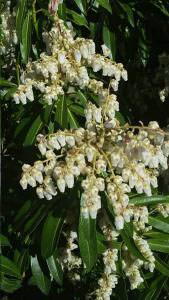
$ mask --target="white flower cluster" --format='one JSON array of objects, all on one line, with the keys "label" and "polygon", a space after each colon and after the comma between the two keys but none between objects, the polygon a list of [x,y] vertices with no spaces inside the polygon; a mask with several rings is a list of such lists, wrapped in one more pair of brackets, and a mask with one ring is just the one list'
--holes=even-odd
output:
[{"label": "white flower cluster", "polygon": [[116,273],[116,262],[118,259],[118,250],[109,248],[103,254],[104,272],[102,276],[99,280],[98,283],[99,287],[97,288],[95,292],[96,298],[98,300],[109,300],[112,293],[112,289],[115,288],[115,287],[118,282],[117,275],[114,274],[115,271]]},{"label": "white flower cluster", "polygon": [[11,56],[12,54],[13,50],[14,52],[14,47],[17,43],[18,42],[17,37],[15,26],[15,13],[13,10],[12,14],[10,10],[11,5],[11,1],[7,1],[5,5],[5,7],[2,13],[1,12],[0,21],[1,38],[0,43],[0,55],[7,55],[10,53]]},{"label": "white flower cluster", "polygon": [[[35,162],[33,166],[27,165],[23,165],[23,174],[20,182],[24,190],[28,185],[35,187],[39,198],[45,198],[49,200],[59,192],[64,193],[67,188],[73,188],[76,181],[81,174],[83,178],[81,185],[84,191],[81,198],[81,206],[82,212],[87,219],[90,214],[91,218],[96,218],[98,210],[101,208],[101,193],[106,192],[115,215],[115,225],[117,230],[121,230],[124,226],[124,222],[129,222],[133,218],[138,227],[144,229],[145,225],[148,221],[148,210],[146,207],[138,208],[130,205],[129,198],[129,193],[135,188],[138,194],[144,193],[151,197],[151,187],[157,187],[157,177],[159,173],[159,168],[163,169],[167,169],[167,158],[169,154],[169,141],[165,141],[164,136],[161,131],[157,126],[156,122],[150,122],[147,130],[140,128],[138,133],[132,132],[129,128],[116,126],[109,130],[105,125],[111,119],[104,115],[104,109],[95,107],[95,114],[101,114],[101,120],[98,121],[94,115],[94,104],[89,103],[89,107],[86,109],[87,119],[89,119],[89,115],[92,105],[92,117],[86,123],[87,130],[82,128],[71,130],[59,131],[48,136],[38,135],[37,140],[39,149],[45,160]],[[159,134],[162,138],[158,139]]]},{"label": "white flower cluster", "polygon": [[[39,90],[44,96],[44,101],[50,104],[60,96],[66,93],[69,86],[74,86],[81,89],[86,88],[103,89],[103,84],[96,80],[91,80],[88,73],[88,68],[92,68],[94,73],[102,70],[103,76],[108,76],[111,78],[110,85],[114,90],[117,90],[120,77],[127,81],[127,73],[122,64],[117,64],[107,57],[109,52],[105,45],[102,45],[103,55],[97,54],[95,52],[95,45],[93,41],[82,38],[78,38],[74,39],[74,36],[71,30],[64,25],[64,22],[55,15],[54,17],[55,21],[53,26],[50,32],[43,32],[43,38],[46,45],[46,53],[41,53],[39,60],[27,64],[25,73],[21,77],[21,83],[13,97],[16,103],[26,104],[28,100],[29,102],[34,100],[33,88]],[[54,5],[58,6],[58,1],[52,1]],[[102,91],[100,97],[103,94]]]}]

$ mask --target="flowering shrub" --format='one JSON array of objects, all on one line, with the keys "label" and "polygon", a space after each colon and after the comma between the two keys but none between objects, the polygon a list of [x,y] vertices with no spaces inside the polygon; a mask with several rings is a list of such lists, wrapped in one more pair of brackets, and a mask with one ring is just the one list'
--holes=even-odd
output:
[{"label": "flowering shrub", "polygon": [[[1,18],[2,52],[4,62],[2,70],[2,87],[1,96],[4,101],[4,112],[15,120],[15,130],[11,137],[14,141],[18,138],[16,147],[7,143],[10,135],[4,128],[4,156],[11,154],[11,161],[15,161],[18,155],[7,149],[13,148],[15,153],[22,148],[14,168],[15,183],[7,192],[15,199],[18,193],[27,198],[20,210],[16,209],[6,219],[8,224],[1,238],[2,246],[8,247],[9,252],[2,251],[1,262],[2,271],[1,288],[4,293],[13,293],[23,285],[25,280],[27,284],[36,286],[51,299],[55,295],[67,297],[66,290],[73,299],[120,299],[128,294],[137,296],[137,292],[145,299],[157,299],[167,282],[169,276],[167,254],[169,250],[169,196],[166,192],[163,177],[168,178],[169,134],[165,128],[160,128],[158,122],[150,120],[146,126],[140,121],[135,126],[123,112],[122,102],[119,106],[120,90],[124,86],[119,82],[128,80],[127,72],[122,63],[117,63],[113,60],[112,41],[107,43],[106,34],[112,37],[108,28],[104,28],[103,43],[98,44],[81,33],[77,34],[71,23],[64,16],[64,11],[72,16],[75,25],[88,27],[85,15],[90,8],[96,10],[102,7],[112,16],[112,7],[109,1],[96,1],[92,3],[75,1],[82,14],[72,10],[61,1],[53,0],[46,4],[36,1],[29,2],[22,0],[12,6],[10,1],[3,5],[3,13]],[[129,22],[133,27],[132,10],[127,4],[120,3],[129,16]],[[38,41],[31,45],[31,27]],[[40,21],[45,20],[42,31],[38,30]],[[16,18],[16,27],[7,21]],[[21,188],[28,191],[17,191],[20,180]],[[35,194],[29,187],[37,189]],[[42,14],[37,22],[37,14]]]}]

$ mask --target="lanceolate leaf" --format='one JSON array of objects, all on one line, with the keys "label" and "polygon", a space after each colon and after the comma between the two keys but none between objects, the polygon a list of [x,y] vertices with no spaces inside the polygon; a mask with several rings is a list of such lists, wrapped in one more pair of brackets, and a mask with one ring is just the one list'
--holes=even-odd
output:
[{"label": "lanceolate leaf", "polygon": [[81,256],[86,267],[86,271],[88,272],[91,271],[91,270],[95,263],[97,259],[97,248],[96,229],[96,220],[94,219],[89,218],[91,217],[86,218],[81,214],[79,222],[79,227],[78,231],[79,237],[78,236]]},{"label": "lanceolate leaf", "polygon": [[16,18],[16,28],[19,41],[20,39],[21,41],[21,37],[22,25],[24,20],[26,8],[27,0],[19,0],[19,2]]},{"label": "lanceolate leaf", "polygon": [[59,262],[56,254],[52,254],[54,255],[46,259],[48,267],[51,274],[56,282],[60,285],[62,285],[63,279],[63,271],[61,266]]},{"label": "lanceolate leaf", "polygon": [[78,90],[77,94],[80,101],[80,104],[85,108],[87,104],[87,99],[83,93],[79,90]]},{"label": "lanceolate leaf", "polygon": [[0,271],[5,274],[8,275],[13,276],[17,278],[20,278],[21,276],[20,272],[18,268],[13,261],[12,261],[6,257],[2,255],[0,255]]},{"label": "lanceolate leaf", "polygon": [[137,197],[130,199],[130,203],[136,205],[151,205],[161,203],[169,203],[169,195],[164,196],[162,195],[159,195],[155,196],[147,197],[145,196],[141,197]]},{"label": "lanceolate leaf", "polygon": [[11,245],[7,237],[2,234],[0,234],[0,246],[7,246],[11,247]]},{"label": "lanceolate leaf", "polygon": [[155,263],[156,269],[162,273],[164,275],[168,277],[169,277],[169,264],[164,262],[165,261],[163,261],[158,257],[156,257],[156,261]]},{"label": "lanceolate leaf", "polygon": [[8,278],[8,277],[2,275],[0,278],[0,290],[1,290],[7,293],[12,293],[14,292],[21,287],[21,280],[12,278]]},{"label": "lanceolate leaf", "polygon": [[27,134],[23,144],[25,146],[30,146],[34,143],[35,139],[43,124],[42,119],[41,121],[41,117],[39,114],[34,121]]},{"label": "lanceolate leaf", "polygon": [[76,118],[72,112],[71,112],[69,108],[67,109],[68,115],[68,123],[69,121],[70,128],[78,128],[79,126],[78,122],[77,122]]},{"label": "lanceolate leaf", "polygon": [[116,41],[115,34],[111,31],[109,29],[106,25],[103,25],[103,41],[106,46],[111,50],[111,58],[115,59],[116,49]]},{"label": "lanceolate leaf", "polygon": [[60,235],[64,220],[64,215],[63,211],[59,211],[59,215],[57,216],[56,216],[52,213],[48,216],[43,226],[42,234],[41,239],[41,252],[43,257],[47,258],[51,256],[54,252],[56,249],[57,245]]},{"label": "lanceolate leaf", "polygon": [[62,96],[61,98],[57,100],[56,105],[56,110],[55,121],[59,123],[59,124],[64,130],[67,126],[67,105],[66,101],[65,96]]},{"label": "lanceolate leaf", "polygon": [[31,263],[32,273],[35,279],[36,283],[36,284],[41,291],[46,295],[48,295],[50,290],[51,284],[50,280],[47,277],[43,272],[39,264],[37,257],[31,257]]},{"label": "lanceolate leaf", "polygon": [[0,87],[16,87],[16,84],[9,81],[8,80],[0,79]]},{"label": "lanceolate leaf", "polygon": [[27,15],[24,21],[22,29],[22,33],[21,50],[22,58],[24,63],[26,64],[28,61],[28,59],[31,47],[31,31],[32,19],[32,15],[30,11],[29,12],[28,10]]},{"label": "lanceolate leaf", "polygon": [[112,10],[109,0],[97,0],[97,1],[99,4],[101,6],[107,10],[108,12],[112,13]]},{"label": "lanceolate leaf", "polygon": [[156,239],[149,239],[148,242],[149,245],[152,250],[165,253],[169,253],[169,237],[168,240],[162,239],[164,240]]},{"label": "lanceolate leaf", "polygon": [[164,232],[169,233],[169,222],[168,218],[160,217],[149,217],[149,224],[155,228],[156,228]]}]

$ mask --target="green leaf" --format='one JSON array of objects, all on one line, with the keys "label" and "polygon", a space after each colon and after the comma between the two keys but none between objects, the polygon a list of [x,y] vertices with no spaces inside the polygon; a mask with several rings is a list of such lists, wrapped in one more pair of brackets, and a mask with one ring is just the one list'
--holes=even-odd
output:
[{"label": "green leaf", "polygon": [[140,259],[145,260],[145,259],[142,255],[137,248],[131,235],[129,232],[129,230],[127,230],[126,225],[125,223],[124,229],[120,231],[120,235],[121,235],[124,242],[128,248],[131,253],[136,257]]},{"label": "green leaf", "polygon": [[0,289],[5,292],[8,293],[12,293],[14,292],[21,287],[21,280],[12,278],[8,278],[4,276],[1,276],[0,281]]},{"label": "green leaf", "polygon": [[18,39],[21,40],[22,25],[25,17],[26,6],[27,4],[27,0],[19,0],[19,3],[16,16],[16,28]]},{"label": "green leaf", "polygon": [[6,246],[11,247],[11,245],[7,237],[0,233],[0,246]]},{"label": "green leaf", "polygon": [[56,109],[55,122],[56,120],[63,129],[67,128],[67,105],[66,101],[65,96],[63,96],[57,100],[56,105]]},{"label": "green leaf", "polygon": [[169,265],[163,261],[158,257],[156,255],[156,259],[155,263],[156,269],[162,273],[164,275],[168,277],[169,277]]},{"label": "green leaf", "polygon": [[76,115],[80,116],[84,116],[84,108],[81,106],[74,104],[73,104],[69,106],[69,109],[72,113],[73,111]]},{"label": "green leaf", "polygon": [[63,279],[63,271],[61,266],[55,253],[54,255],[49,257],[49,258],[46,259],[49,270],[55,281],[60,285],[62,285]]},{"label": "green leaf", "polygon": [[42,119],[41,121],[41,117],[39,114],[34,121],[27,134],[23,144],[24,147],[29,146],[30,146],[34,143],[35,139],[43,124]]},{"label": "green leaf", "polygon": [[88,30],[88,23],[84,15],[81,15],[72,10],[68,9],[67,8],[67,13],[71,15],[72,19],[72,23],[73,22],[76,24],[80,26],[85,26]]},{"label": "green leaf", "polygon": [[80,103],[85,109],[88,101],[87,100],[87,99],[83,93],[79,90],[78,91],[77,93],[78,97],[79,101],[80,99]]},{"label": "green leaf", "polygon": [[137,197],[130,199],[130,204],[139,205],[151,205],[161,203],[169,203],[169,195],[166,196],[159,195],[155,196],[147,197],[148,196]]},{"label": "green leaf", "polygon": [[16,87],[16,84],[11,82],[7,80],[0,79],[0,86],[3,87]]},{"label": "green leaf", "polygon": [[24,128],[26,128],[31,121],[31,118],[29,117],[25,117],[27,118],[23,118],[22,120],[18,125],[15,130],[14,134],[14,138],[16,138],[19,134],[20,136],[20,134]]},{"label": "green leaf", "polygon": [[116,38],[115,33],[111,32],[113,31],[110,31],[108,27],[104,24],[103,27],[103,34],[102,32],[103,37],[103,41],[106,46],[110,49],[111,53],[111,58],[114,59],[115,59],[116,51]]},{"label": "green leaf", "polygon": [[100,4],[99,5],[106,9],[109,13],[112,13],[112,9],[110,4],[109,1],[110,0],[98,0],[96,1]]},{"label": "green leaf", "polygon": [[35,278],[36,284],[43,294],[48,295],[50,290],[51,284],[50,280],[47,277],[43,272],[39,264],[37,257],[31,257],[31,265],[33,277]]},{"label": "green leaf", "polygon": [[90,272],[92,268],[96,262],[97,258],[97,248],[96,229],[96,221],[95,219],[91,219],[91,217],[85,218],[84,217],[82,213],[81,212],[80,221],[79,219],[78,237],[80,252],[82,259],[86,267],[86,272]]},{"label": "green leaf", "polygon": [[134,19],[134,15],[132,9],[128,4],[120,2],[119,0],[118,3],[122,8],[127,15],[128,19],[129,22],[132,27],[136,26],[135,25]]},{"label": "green leaf", "polygon": [[82,0],[74,0],[76,4],[82,13],[86,12],[84,10],[84,9],[83,5]]},{"label": "green leaf", "polygon": [[29,258],[30,258],[29,254],[29,250],[27,249],[23,249],[19,251],[16,249],[14,253],[14,260],[18,267],[21,273],[26,272],[29,266]]},{"label": "green leaf", "polygon": [[18,222],[20,219],[24,219],[23,218],[29,211],[32,205],[32,202],[29,200],[27,200],[20,209],[15,217],[14,222]]},{"label": "green leaf", "polygon": [[36,212],[32,215],[31,216],[26,223],[23,228],[23,230],[25,235],[29,235],[33,233],[42,221],[48,212],[48,208],[50,207],[47,208],[42,204]]},{"label": "green leaf", "polygon": [[24,63],[26,64],[28,61],[30,51],[31,47],[31,31],[32,19],[32,15],[30,11],[29,12],[28,10],[27,15],[24,21],[22,29],[22,33],[21,50],[22,58]]},{"label": "green leaf", "polygon": [[13,261],[12,261],[6,257],[2,255],[0,255],[0,268],[1,272],[6,274],[7,275],[13,276],[18,278],[22,277],[21,276],[20,272],[18,268]]},{"label": "green leaf", "polygon": [[168,236],[168,240],[152,239],[147,240],[149,245],[151,249],[152,250],[165,253],[169,253],[169,238]]},{"label": "green leaf", "polygon": [[144,233],[145,236],[150,238],[163,240],[163,239],[167,240],[168,239],[169,241],[169,235],[165,233],[162,233],[158,231],[149,231]]},{"label": "green leaf", "polygon": [[78,122],[77,122],[76,118],[72,112],[71,112],[69,108],[67,109],[68,115],[68,123],[69,121],[70,128],[78,128],[79,126]]},{"label": "green leaf", "polygon": [[43,226],[42,234],[41,239],[41,252],[43,257],[47,258],[51,256],[54,252],[56,250],[57,244],[59,240],[60,235],[64,221],[64,215],[63,211],[59,211],[59,216],[55,216],[55,215],[51,213],[47,218]]},{"label": "green leaf", "polygon": [[149,216],[149,224],[155,228],[167,233],[169,233],[169,223],[168,218],[160,217],[153,217]]}]

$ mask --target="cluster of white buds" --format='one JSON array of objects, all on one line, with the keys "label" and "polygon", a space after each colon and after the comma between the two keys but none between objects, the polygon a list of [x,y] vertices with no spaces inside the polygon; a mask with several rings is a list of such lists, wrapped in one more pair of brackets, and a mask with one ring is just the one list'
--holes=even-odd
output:
[{"label": "cluster of white buds", "polygon": [[14,47],[17,43],[18,42],[17,37],[15,26],[15,13],[13,10],[12,14],[10,10],[11,6],[11,1],[7,1],[5,5],[5,7],[1,14],[0,19],[1,40],[0,43],[0,54],[3,55],[8,55],[10,52],[10,55],[13,55],[11,54],[14,50]]},{"label": "cluster of white buds", "polygon": [[[25,73],[21,77],[21,84],[14,95],[14,99],[17,104],[20,103],[25,104],[29,101],[34,101],[33,91],[34,88],[40,91],[43,95],[44,101],[50,104],[61,95],[66,94],[69,86],[74,86],[81,89],[86,88],[98,90],[100,88],[100,97],[104,97],[103,83],[100,87],[99,81],[90,79],[88,72],[88,68],[92,68],[94,73],[102,70],[103,76],[107,76],[111,77],[110,85],[115,91],[117,89],[120,78],[127,80],[127,73],[122,64],[113,62],[108,57],[108,51],[105,45],[102,45],[103,55],[97,54],[95,52],[95,45],[93,41],[88,39],[80,38],[75,39],[71,29],[65,26],[63,21],[56,15],[54,15],[54,24],[50,32],[43,32],[43,38],[46,45],[46,53],[41,53],[39,60],[27,64]],[[58,1],[51,1],[51,9],[58,5]]]},{"label": "cluster of white buds", "polygon": [[118,282],[117,275],[114,274],[115,271],[116,273],[116,262],[118,259],[118,251],[119,250],[115,249],[108,248],[103,254],[104,272],[98,282],[99,287],[97,288],[95,292],[96,298],[98,300],[109,300],[111,296],[112,292],[112,289],[116,286]]},{"label": "cluster of white buds", "polygon": [[161,215],[162,213],[162,216],[166,218],[167,217],[169,216],[169,203],[165,203],[167,204],[158,204],[157,206],[157,210]]},{"label": "cluster of white buds", "polygon": [[151,250],[149,246],[147,241],[144,239],[140,237],[134,232],[133,237],[135,243],[141,253],[147,261],[145,264],[145,268],[146,267],[151,271],[149,272],[153,272],[155,267],[155,259]]}]

